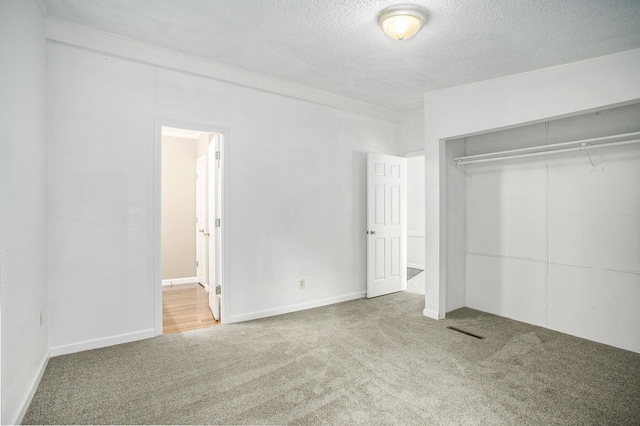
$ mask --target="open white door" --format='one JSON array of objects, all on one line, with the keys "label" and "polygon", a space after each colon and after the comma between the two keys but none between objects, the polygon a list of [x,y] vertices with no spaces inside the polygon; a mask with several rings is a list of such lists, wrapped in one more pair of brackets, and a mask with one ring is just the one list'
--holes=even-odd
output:
[{"label": "open white door", "polygon": [[209,294],[209,305],[215,319],[220,321],[221,315],[221,244],[221,176],[220,169],[221,155],[221,134],[214,134],[208,146],[208,185],[209,189],[208,208],[208,220],[210,233],[208,241],[209,269],[209,281],[210,285]]},{"label": "open white door", "polygon": [[406,175],[406,158],[370,153],[367,158],[367,297],[369,298],[404,290],[406,289],[407,260],[406,255],[407,214]]}]

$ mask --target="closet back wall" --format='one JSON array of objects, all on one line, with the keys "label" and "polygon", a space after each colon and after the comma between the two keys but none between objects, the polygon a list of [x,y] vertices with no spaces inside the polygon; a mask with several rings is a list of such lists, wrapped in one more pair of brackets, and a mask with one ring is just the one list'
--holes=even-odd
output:
[{"label": "closet back wall", "polygon": [[[466,165],[467,197],[466,306],[545,327],[640,353],[640,310],[637,305],[640,300],[640,143],[626,146],[603,148],[593,151],[595,168],[585,153],[579,152]],[[636,104],[589,114],[466,138],[466,155],[538,145],[568,141],[636,131],[640,131],[640,105]]]}]

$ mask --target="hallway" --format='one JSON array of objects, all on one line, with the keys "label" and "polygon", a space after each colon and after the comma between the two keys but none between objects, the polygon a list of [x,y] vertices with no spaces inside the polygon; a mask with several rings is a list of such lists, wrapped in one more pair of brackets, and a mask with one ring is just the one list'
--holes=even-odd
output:
[{"label": "hallway", "polygon": [[168,286],[163,287],[163,333],[166,334],[174,333],[216,325],[220,323],[214,319],[208,304],[208,292],[198,283],[191,284]]}]

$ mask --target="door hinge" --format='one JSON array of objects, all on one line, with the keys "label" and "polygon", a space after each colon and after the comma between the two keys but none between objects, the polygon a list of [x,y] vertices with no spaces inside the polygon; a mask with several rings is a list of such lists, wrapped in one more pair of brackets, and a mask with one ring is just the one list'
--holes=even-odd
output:
[{"label": "door hinge", "polygon": [[218,217],[215,221],[215,227],[221,227],[221,219],[219,218]]},{"label": "door hinge", "polygon": [[215,294],[217,295],[221,295],[221,287],[220,285],[216,285],[215,290]]},{"label": "door hinge", "polygon": [[220,160],[221,154],[221,152],[220,151],[216,151],[215,154],[215,158],[216,160]]},{"label": "door hinge", "polygon": [[199,261],[196,261],[196,267],[199,267]]}]

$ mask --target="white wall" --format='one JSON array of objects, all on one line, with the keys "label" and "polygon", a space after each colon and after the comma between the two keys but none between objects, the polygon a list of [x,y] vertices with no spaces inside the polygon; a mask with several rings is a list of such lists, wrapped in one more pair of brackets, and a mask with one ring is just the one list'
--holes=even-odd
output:
[{"label": "white wall", "polygon": [[400,120],[398,131],[398,149],[399,155],[405,155],[414,152],[423,151],[424,147],[424,112],[421,108],[420,110],[410,111],[403,113]]},{"label": "white wall", "polygon": [[424,264],[425,254],[424,249],[425,245],[424,234],[425,219],[424,176],[424,156],[407,158],[407,265],[410,267],[424,269]]},{"label": "white wall", "polygon": [[458,179],[452,179],[448,174],[446,141],[475,134],[527,124],[632,102],[640,98],[640,50],[633,50],[618,54],[493,80],[476,83],[428,93],[424,95],[425,120],[426,188],[426,285],[424,314],[434,318],[443,318],[447,309],[447,288],[449,284],[446,272],[465,267],[457,250],[458,257],[448,261],[451,245],[465,247],[460,235],[448,235],[447,221],[465,215],[458,210],[466,203],[450,202],[447,198],[450,191],[464,193],[465,189]]},{"label": "white wall", "polygon": [[[230,138],[225,140],[226,230],[228,269],[225,273],[232,321],[272,314],[306,304],[364,294],[366,278],[365,252],[366,248],[365,181],[366,151],[394,152],[396,125],[344,111],[236,87],[171,71],[158,70],[158,115],[199,122],[211,122],[230,129]],[[297,290],[298,278],[306,278],[305,291]]]},{"label": "white wall", "polygon": [[153,157],[155,89],[155,70],[149,67],[72,49],[61,45],[48,43],[48,113],[49,135],[48,147],[49,187],[49,281],[50,343],[53,355],[87,348],[76,344],[117,337],[121,339],[149,337],[154,335],[153,229]]},{"label": "white wall", "polygon": [[[18,423],[23,415],[48,358],[47,323],[47,270],[46,123],[45,78],[46,60],[43,17],[36,1],[15,1],[1,0],[0,5],[0,118],[0,213],[1,312],[2,333],[1,340],[1,424]],[[41,312],[45,323],[40,325]]]},{"label": "white wall", "polygon": [[[225,247],[226,262],[225,279],[230,321],[236,321],[364,296],[366,273],[365,152],[396,152],[397,124],[342,110],[232,85],[206,78],[100,54],[51,42],[48,51],[49,68],[50,270],[51,347],[58,354],[153,335],[154,325],[154,247],[153,219],[154,215],[154,119],[158,117],[229,128],[229,136],[225,141]],[[306,278],[306,289],[297,289],[298,278]],[[97,135],[88,141],[85,134]]]},{"label": "white wall", "polygon": [[[467,165],[467,220],[468,224],[466,306],[546,327],[614,346],[640,352],[640,335],[637,329],[640,319],[637,303],[640,299],[640,145],[602,149],[593,152],[598,167],[593,167],[585,153],[572,153],[499,162]],[[548,122],[548,138],[551,143],[636,131],[640,131],[640,104]],[[545,144],[546,125],[542,123],[466,138],[467,154],[498,151],[515,147]]]}]

